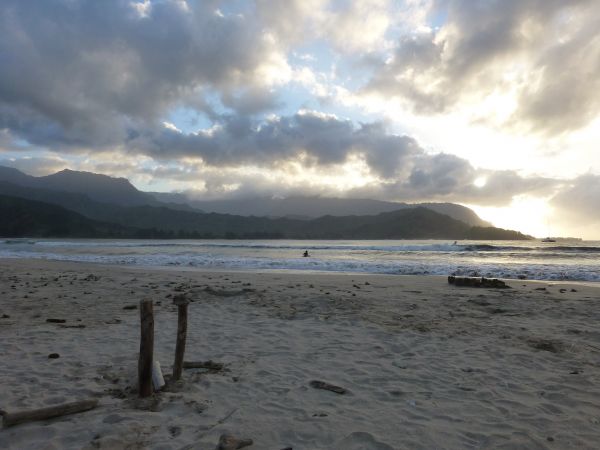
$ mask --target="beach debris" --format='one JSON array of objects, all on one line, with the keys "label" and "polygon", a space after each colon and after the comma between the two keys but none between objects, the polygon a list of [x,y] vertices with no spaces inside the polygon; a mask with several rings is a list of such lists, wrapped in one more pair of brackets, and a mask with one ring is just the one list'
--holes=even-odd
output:
[{"label": "beach debris", "polygon": [[543,351],[547,351],[553,353],[558,353],[562,351],[563,347],[562,343],[547,339],[531,338],[526,341],[532,348]]},{"label": "beach debris", "polygon": [[105,324],[119,324],[123,322],[119,319],[110,319],[112,320],[104,321]]},{"label": "beach debris", "polygon": [[154,359],[152,367],[152,382],[155,391],[159,391],[163,387],[165,386],[165,382],[159,361],[155,360]]},{"label": "beach debris", "polygon": [[153,305],[152,300],[140,300],[140,320],[141,330],[140,347],[138,365],[138,382],[139,396],[142,398],[151,396],[153,391],[152,380],[153,355],[154,345],[154,328]]},{"label": "beach debris", "polygon": [[478,287],[489,288],[499,288],[501,289],[509,287],[505,282],[501,280],[482,277],[462,277],[451,275],[448,278],[448,283],[453,284],[457,286]]},{"label": "beach debris", "polygon": [[173,300],[173,304],[177,305],[178,309],[178,324],[176,342],[175,359],[174,359],[172,379],[174,381],[181,379],[183,364],[183,360],[185,351],[187,327],[187,313],[189,301],[184,295],[176,295]]},{"label": "beach debris", "polygon": [[535,290],[540,291],[544,291],[548,290],[544,287],[537,287],[539,288],[535,288]]},{"label": "beach debris", "polygon": [[127,305],[122,308],[124,310],[134,310],[138,308],[138,305],[133,304],[131,305]]},{"label": "beach debris", "polygon": [[3,419],[3,426],[8,427],[16,425],[24,422],[44,420],[85,411],[95,408],[98,404],[98,399],[86,399],[88,400],[83,400],[60,404],[44,408],[12,413],[4,412]]},{"label": "beach debris", "polygon": [[1,318],[4,319],[10,318],[11,317],[7,314],[2,314]]},{"label": "beach debris", "polygon": [[45,322],[50,323],[57,323],[61,324],[66,322],[66,320],[65,319],[49,318],[45,320],[47,321]]},{"label": "beach debris", "polygon": [[239,449],[253,445],[253,439],[238,439],[233,436],[224,434],[220,436],[218,444],[215,450],[235,450]]},{"label": "beach debris", "polygon": [[569,291],[572,292],[577,292],[577,290],[573,288]]},{"label": "beach debris", "polygon": [[85,281],[97,281],[101,278],[100,277],[93,274],[89,274],[89,275],[82,279]]},{"label": "beach debris", "polygon": [[485,299],[485,296],[477,296],[480,297],[484,297],[484,298],[481,298],[469,299],[468,302],[471,303],[475,304],[479,306],[489,306],[492,304],[486,300]]},{"label": "beach debris", "polygon": [[60,357],[61,356],[57,353],[50,353],[48,356],[49,359],[56,359]]},{"label": "beach debris", "polygon": [[564,293],[567,292],[567,289],[562,288],[560,289],[559,290],[560,293]]},{"label": "beach debris", "polygon": [[330,384],[329,383],[317,380],[313,380],[309,383],[312,388],[326,390],[342,395],[348,392],[345,388],[338,386]]},{"label": "beach debris", "polygon": [[205,369],[212,373],[219,372],[224,370],[224,363],[214,362],[211,360],[206,361],[183,361],[183,369]]}]

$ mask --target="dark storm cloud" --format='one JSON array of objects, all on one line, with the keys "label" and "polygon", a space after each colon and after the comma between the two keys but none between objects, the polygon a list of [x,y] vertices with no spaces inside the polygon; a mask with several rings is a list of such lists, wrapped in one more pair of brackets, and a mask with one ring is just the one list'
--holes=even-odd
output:
[{"label": "dark storm cloud", "polygon": [[94,147],[113,145],[125,142],[134,130],[148,126],[166,113],[168,109],[194,95],[201,87],[210,86],[229,96],[235,109],[235,97],[228,93],[239,85],[250,86],[251,98],[238,100],[245,113],[255,106],[264,108],[269,106],[268,94],[255,87],[255,71],[274,48],[264,40],[256,22],[240,16],[224,16],[216,12],[216,2],[189,2],[165,1],[153,2],[143,16],[136,10],[134,2],[122,0],[93,1],[85,0],[4,0],[0,8],[0,128],[7,128],[20,137],[34,143],[57,147],[81,146]]},{"label": "dark storm cloud", "polygon": [[458,105],[466,96],[484,96],[504,87],[505,76],[515,69],[514,64],[524,61],[527,67],[512,84],[519,85],[517,110],[511,120],[514,125],[525,124],[529,127],[552,134],[581,127],[600,113],[600,79],[596,75],[600,68],[600,18],[595,0],[512,0],[476,2],[468,0],[438,0],[433,8],[436,13],[446,12],[448,20],[439,30],[403,37],[399,39],[391,60],[379,66],[367,90],[400,97],[409,101],[417,112],[427,114],[443,112]]}]

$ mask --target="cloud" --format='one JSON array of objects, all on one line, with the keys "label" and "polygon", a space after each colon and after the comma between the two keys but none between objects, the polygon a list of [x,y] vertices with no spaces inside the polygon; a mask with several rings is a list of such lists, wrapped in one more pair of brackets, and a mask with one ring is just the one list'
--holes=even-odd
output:
[{"label": "cloud", "polygon": [[[478,170],[466,160],[451,154],[426,152],[412,137],[388,133],[384,124],[377,122],[355,125],[352,121],[316,111],[302,110],[290,116],[274,116],[267,120],[255,120],[245,115],[223,115],[213,127],[194,133],[185,133],[167,122],[159,130],[149,129],[128,141],[127,156],[120,157],[114,152],[95,152],[93,157],[78,163],[79,168],[122,175],[133,172],[143,173],[146,179],[170,180],[181,187],[203,183],[207,195],[229,195],[270,190],[273,195],[281,195],[281,191],[292,192],[306,191],[312,194],[329,192],[339,196],[347,189],[348,195],[371,196],[393,200],[440,200],[503,205],[509,203],[514,195],[545,193],[554,188],[555,180],[536,177],[525,178],[513,171]],[[474,181],[483,177],[487,181],[484,186],[476,187]]]},{"label": "cloud", "polygon": [[[548,140],[591,123],[600,112],[600,26],[594,0],[514,0],[473,2],[469,0],[362,0],[304,0],[243,2],[163,0],[4,0],[0,7],[0,146],[6,163],[33,173],[45,173],[64,167],[111,173],[166,187],[199,189],[206,196],[311,194],[367,197],[412,201],[449,201],[502,206],[518,195],[550,198],[567,184],[569,195],[593,203],[594,179],[580,178],[568,183],[551,177],[527,176],[504,167],[537,168],[532,157],[503,165],[507,157],[501,148],[508,139],[486,145],[492,135],[455,127],[461,120],[477,129],[488,126],[499,108],[494,99],[502,99],[501,127],[512,127],[528,139],[532,130],[544,136],[518,142],[527,152],[551,148],[593,147],[593,137]],[[552,200],[557,208],[571,208],[573,217],[592,217],[561,193]],[[463,143],[475,149],[484,171],[465,159],[448,152],[461,152]],[[375,97],[382,108],[356,112]],[[195,133],[183,120],[195,119]],[[389,126],[379,120],[384,114],[394,123]],[[296,111],[300,106],[324,109]],[[433,120],[449,112],[445,122]]]},{"label": "cloud", "polygon": [[[0,8],[0,129],[7,128],[20,137],[32,143],[53,147],[105,147],[126,142],[137,130],[154,124],[172,108],[210,88],[224,95],[229,106],[247,111],[271,107],[265,73],[272,74],[274,61],[280,61],[279,49],[273,41],[266,38],[258,23],[250,17],[221,14],[216,8],[217,2],[191,2],[161,1],[137,3],[124,0],[108,0],[104,2],[43,0],[26,2],[6,0]],[[240,97],[235,94],[241,86],[246,93]]]},{"label": "cloud", "polygon": [[69,167],[69,162],[66,160],[56,156],[45,156],[41,157],[33,157],[11,158],[0,159],[0,166],[12,167],[30,175],[37,176],[41,176],[51,174]]},{"label": "cloud", "polygon": [[380,51],[387,42],[386,34],[395,19],[399,17],[400,7],[390,0],[287,0],[283,1],[257,0],[258,15],[277,39],[287,45],[296,45],[317,39],[321,40],[323,45],[329,45],[338,52],[344,54],[359,54]]},{"label": "cloud", "polygon": [[316,164],[328,164],[341,163],[345,161],[355,140],[355,131],[352,122],[348,120],[340,120],[334,117],[311,111],[302,111],[292,116],[274,117],[266,121],[256,122],[246,116],[234,115],[222,116],[220,122],[209,129],[187,134],[175,131],[167,127],[157,132],[150,132],[130,142],[132,148],[158,158],[174,158],[191,157],[202,158],[208,165],[233,166],[248,164],[269,165],[273,163],[305,155]]},{"label": "cloud", "polygon": [[[354,161],[361,163],[361,178],[369,178],[369,182],[358,187],[346,184],[351,191],[349,195],[370,195],[380,198],[399,200],[440,200],[505,205],[516,195],[526,194],[548,196],[554,192],[558,182],[550,178],[536,177],[523,177],[514,171],[481,170],[474,167],[466,160],[454,155],[442,153],[433,154],[425,151],[416,140],[408,136],[390,134],[381,122],[366,123],[355,126],[352,121],[310,110],[303,110],[293,115],[273,117],[265,121],[254,121],[246,116],[223,116],[217,126],[195,133],[184,133],[167,126],[158,133],[145,135],[131,141],[131,148],[158,161],[197,161],[196,169],[177,174],[192,176],[199,167],[212,168],[238,174],[229,178],[243,177],[246,181],[254,176],[260,179],[263,173],[272,174],[279,171],[280,186],[292,170],[314,175],[316,185],[329,174]],[[237,169],[254,167],[254,175],[248,176]],[[474,183],[477,178],[485,178],[485,185],[477,187]],[[295,178],[300,185],[305,185],[310,178]]]},{"label": "cloud", "polygon": [[600,69],[600,30],[597,11],[597,3],[591,0],[575,0],[568,2],[556,0],[511,0],[473,3],[467,0],[439,0],[432,5],[430,16],[445,15],[448,19],[438,28],[413,30],[400,36],[390,59],[377,64],[374,75],[366,88],[367,92],[402,98],[419,114],[445,113],[471,102],[481,102],[485,97],[500,93],[516,103],[507,125],[555,134],[583,127],[600,114],[599,78],[593,75]]},{"label": "cloud", "polygon": [[550,200],[550,204],[553,208],[554,212],[551,216],[550,220],[554,228],[564,235],[579,237],[586,239],[598,239],[598,229],[600,229],[600,175],[586,174],[578,177],[572,180],[565,181],[565,187],[555,196]]},{"label": "cloud", "polygon": [[567,187],[550,200],[552,205],[564,212],[564,220],[570,222],[575,222],[584,220],[590,225],[600,225],[600,176],[596,175],[588,174],[576,178],[566,183]]},{"label": "cloud", "polygon": [[[513,171],[503,171],[477,170],[465,160],[449,154],[439,154],[435,155],[423,155],[412,162],[407,176],[350,190],[346,195],[350,197],[366,197],[398,201],[433,201],[465,203],[499,207],[508,206],[513,198],[520,195],[547,197],[555,193],[562,183],[558,180],[534,176],[524,177]],[[480,187],[475,184],[476,179],[484,179],[486,184]]]}]

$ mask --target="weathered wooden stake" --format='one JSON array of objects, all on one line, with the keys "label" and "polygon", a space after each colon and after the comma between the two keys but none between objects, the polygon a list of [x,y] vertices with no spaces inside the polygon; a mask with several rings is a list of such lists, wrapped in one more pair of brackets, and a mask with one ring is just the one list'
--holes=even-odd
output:
[{"label": "weathered wooden stake", "polygon": [[152,395],[153,390],[152,381],[153,350],[154,344],[154,328],[153,305],[151,300],[141,300],[140,305],[141,331],[140,348],[138,366],[138,374],[139,396],[143,398]]},{"label": "weathered wooden stake", "polygon": [[3,416],[3,426],[7,427],[30,421],[44,420],[85,411],[95,408],[98,404],[98,399],[87,399],[89,400],[84,400],[61,404],[39,409],[10,413],[5,413]]},{"label": "weathered wooden stake", "polygon": [[187,324],[187,310],[189,302],[184,296],[176,296],[173,301],[174,304],[178,306],[178,324],[175,357],[173,368],[173,374],[172,379],[175,381],[181,379],[186,342]]}]

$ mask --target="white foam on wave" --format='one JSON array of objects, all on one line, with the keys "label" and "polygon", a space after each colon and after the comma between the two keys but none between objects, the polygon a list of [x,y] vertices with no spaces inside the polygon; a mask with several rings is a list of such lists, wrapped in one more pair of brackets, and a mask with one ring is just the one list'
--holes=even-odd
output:
[{"label": "white foam on wave", "polygon": [[456,244],[448,242],[439,243],[421,242],[412,242],[404,244],[398,244],[396,240],[391,243],[385,243],[381,241],[362,241],[350,243],[346,241],[326,241],[319,243],[312,241],[266,241],[237,241],[225,242],[221,241],[183,240],[171,240],[167,241],[145,240],[132,241],[128,240],[108,240],[104,241],[92,240],[69,240],[61,241],[40,240],[36,241],[18,242],[25,244],[34,244],[39,247],[66,248],[159,248],[216,249],[299,250],[365,251],[392,252],[436,252],[440,253],[491,252],[504,252],[509,251],[520,252],[534,250],[526,246],[516,246],[496,245],[476,243],[464,243]]},{"label": "white foam on wave", "polygon": [[11,258],[30,258],[123,265],[134,265],[154,267],[184,267],[251,270],[280,270],[365,273],[408,275],[459,275],[522,279],[547,280],[600,281],[600,264],[588,265],[571,265],[524,263],[515,264],[507,263],[483,263],[479,261],[439,262],[428,260],[371,260],[344,258],[328,259],[312,257],[308,258],[286,258],[252,257],[197,254],[180,254],[176,255],[160,253],[148,254],[102,255],[86,253],[80,254],[67,254],[50,252],[14,251],[5,249],[0,251],[0,257]]}]

